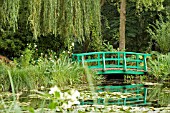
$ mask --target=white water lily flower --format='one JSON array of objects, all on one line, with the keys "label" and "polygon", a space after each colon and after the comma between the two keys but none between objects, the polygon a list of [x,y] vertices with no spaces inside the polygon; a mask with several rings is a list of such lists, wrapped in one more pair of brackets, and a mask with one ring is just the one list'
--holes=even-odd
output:
[{"label": "white water lily flower", "polygon": [[59,88],[57,86],[53,86],[55,87],[50,88],[49,94],[54,94],[56,92],[61,92]]},{"label": "white water lily flower", "polygon": [[46,87],[43,86],[41,86],[40,89],[42,90]]},{"label": "white water lily flower", "polygon": [[52,60],[50,61],[54,63],[56,61]]},{"label": "white water lily flower", "polygon": [[64,109],[67,109],[68,107],[69,106],[65,103],[63,103],[61,107]]},{"label": "white water lily flower", "polygon": [[80,102],[77,100],[73,102],[73,104],[78,105],[80,105]]},{"label": "white water lily flower", "polygon": [[75,91],[75,89],[71,89],[70,91],[71,95],[73,95]]},{"label": "white water lily flower", "polygon": [[37,46],[35,43],[34,47],[36,48]]},{"label": "white water lily flower", "polygon": [[127,96],[122,95],[119,97],[123,98],[127,98]]},{"label": "white water lily flower", "polygon": [[70,101],[68,101],[68,103],[67,108],[71,108],[74,103]]},{"label": "white water lily flower", "polygon": [[74,47],[74,43],[73,41],[71,45]]},{"label": "white water lily flower", "polygon": [[76,90],[75,89],[73,93],[72,91],[72,95],[76,97],[80,97],[80,92]]},{"label": "white water lily flower", "polygon": [[64,92],[64,98],[67,99],[71,99],[73,97],[67,93],[69,92]]},{"label": "white water lily flower", "polygon": [[64,100],[62,99],[64,99],[64,95],[61,91],[60,94],[60,99]]},{"label": "white water lily flower", "polygon": [[78,97],[79,99],[80,95],[80,92],[76,90],[75,93],[76,97]]},{"label": "white water lily flower", "polygon": [[123,106],[123,110],[128,110],[130,108],[127,106]]},{"label": "white water lily flower", "polygon": [[[80,93],[76,90],[71,90],[71,99],[72,101],[76,101],[78,97],[79,98],[80,97]],[[73,91],[74,91],[74,92],[73,93]]]},{"label": "white water lily flower", "polygon": [[57,112],[61,111],[59,108],[59,106],[56,106],[56,110]]}]

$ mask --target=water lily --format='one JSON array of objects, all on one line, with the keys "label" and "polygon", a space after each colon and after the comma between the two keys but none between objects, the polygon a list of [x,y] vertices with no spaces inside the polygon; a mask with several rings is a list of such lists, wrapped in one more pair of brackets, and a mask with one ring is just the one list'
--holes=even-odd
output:
[{"label": "water lily", "polygon": [[65,103],[63,103],[61,107],[64,109],[67,109],[68,107],[69,106]]},{"label": "water lily", "polygon": [[129,109],[131,109],[127,106],[124,106],[122,107],[124,111],[125,109],[125,111]]},{"label": "water lily", "polygon": [[41,86],[40,89],[43,90],[46,88],[43,86]]},{"label": "water lily", "polygon": [[49,94],[54,94],[56,92],[61,92],[59,88],[57,86],[53,86],[55,87],[50,88]]},{"label": "water lily", "polygon": [[71,95],[71,100],[76,101],[78,97],[79,98],[80,97],[80,93],[76,90],[73,89],[70,91]]},{"label": "water lily", "polygon": [[74,47],[74,43],[73,41],[71,45]]},{"label": "water lily", "polygon": [[69,92],[64,92],[64,98],[67,99],[71,99],[73,97],[67,93]]},{"label": "water lily", "polygon": [[80,92],[76,90],[72,89],[71,91],[71,95],[73,95],[75,97],[80,97]]},{"label": "water lily", "polygon": [[67,108],[71,108],[74,103],[70,101],[68,101]]},{"label": "water lily", "polygon": [[65,99],[64,96],[64,95],[61,91],[60,94],[60,98],[61,100]]},{"label": "water lily", "polygon": [[38,45],[34,45],[35,49],[37,46]]},{"label": "water lily", "polygon": [[75,105],[80,105],[80,102],[77,100],[72,103]]}]

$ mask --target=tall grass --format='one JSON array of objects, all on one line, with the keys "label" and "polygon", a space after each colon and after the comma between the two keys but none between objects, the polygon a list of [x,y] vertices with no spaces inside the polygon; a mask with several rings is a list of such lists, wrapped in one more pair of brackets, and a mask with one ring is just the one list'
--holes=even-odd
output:
[{"label": "tall grass", "polygon": [[[85,70],[82,66],[77,63],[72,61],[68,56],[69,55],[61,54],[59,58],[56,58],[53,54],[49,55],[46,55],[49,57],[42,56],[38,57],[35,61],[32,57],[29,56],[33,56],[31,52],[27,49],[24,53],[22,57],[15,61],[15,65],[13,66],[12,67],[6,64],[0,64],[0,75],[1,81],[0,85],[2,90],[11,90],[10,80],[9,80],[7,71],[5,70],[10,70],[14,85],[16,91],[24,90],[37,89],[43,86],[47,88],[56,85],[60,87],[62,87],[70,85],[85,83],[87,83],[87,79],[86,75]],[[93,79],[94,74],[92,74]]]},{"label": "tall grass", "polygon": [[7,71],[8,75],[10,82],[10,83],[12,90],[12,95],[13,99],[11,103],[8,105],[6,104],[2,98],[1,99],[1,104],[0,104],[3,108],[2,112],[7,113],[22,113],[22,111],[18,104],[17,105],[16,94],[14,88],[14,84],[12,78],[11,73],[8,69]]}]

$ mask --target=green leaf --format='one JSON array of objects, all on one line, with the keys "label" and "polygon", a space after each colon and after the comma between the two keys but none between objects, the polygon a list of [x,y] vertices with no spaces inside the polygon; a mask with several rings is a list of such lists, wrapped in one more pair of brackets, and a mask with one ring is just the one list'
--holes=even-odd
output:
[{"label": "green leaf", "polygon": [[55,92],[54,96],[56,97],[54,98],[60,99],[60,92]]},{"label": "green leaf", "polygon": [[54,102],[51,102],[48,107],[51,109],[55,109],[58,104]]}]

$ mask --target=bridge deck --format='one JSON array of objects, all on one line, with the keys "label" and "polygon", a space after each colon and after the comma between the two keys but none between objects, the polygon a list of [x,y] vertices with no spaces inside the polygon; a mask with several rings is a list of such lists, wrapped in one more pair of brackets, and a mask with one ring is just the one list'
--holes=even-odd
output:
[{"label": "bridge deck", "polygon": [[73,61],[76,61],[84,66],[86,65],[89,68],[97,71],[97,74],[143,74],[148,71],[147,66],[147,59],[150,54],[139,53],[131,52],[92,52],[88,53],[84,53],[74,54],[72,56]]}]

